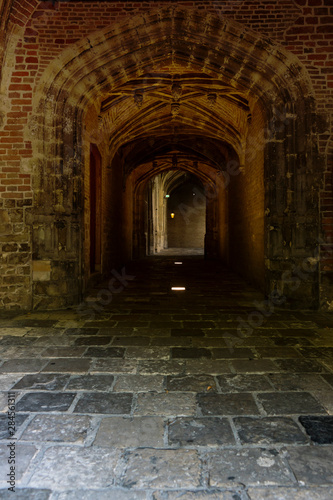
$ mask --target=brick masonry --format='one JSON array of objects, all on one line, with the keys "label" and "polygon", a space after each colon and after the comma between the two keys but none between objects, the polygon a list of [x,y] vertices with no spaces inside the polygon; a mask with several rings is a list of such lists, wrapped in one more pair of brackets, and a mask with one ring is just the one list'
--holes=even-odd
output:
[{"label": "brick masonry", "polygon": [[[55,297],[59,279],[71,272],[79,274],[74,257],[79,244],[76,240],[79,223],[77,216],[71,229],[64,226],[54,237],[46,234],[54,222],[50,214],[39,215],[38,221],[32,213],[40,203],[39,193],[43,191],[36,143],[40,138],[33,140],[37,121],[31,119],[41,96],[41,84],[56,78],[50,69],[57,57],[61,68],[65,50],[84,39],[89,46],[91,35],[109,28],[117,30],[118,23],[130,22],[133,17],[170,6],[195,10],[201,15],[211,14],[212,19],[230,19],[270,40],[276,44],[295,56],[306,69],[312,91],[311,100],[313,104],[311,112],[317,116],[312,125],[314,153],[318,159],[318,176],[313,177],[314,190],[320,193],[320,236],[325,241],[321,263],[321,279],[310,286],[312,294],[315,287],[321,286],[320,305],[330,306],[333,296],[330,290],[330,277],[333,272],[333,256],[326,250],[333,237],[333,216],[332,165],[333,149],[331,123],[333,104],[333,2],[329,0],[290,0],[268,1],[228,0],[224,2],[208,1],[157,2],[103,1],[98,2],[10,0],[2,6],[0,40],[1,75],[0,100],[0,221],[2,248],[0,295],[1,306],[6,308],[40,306],[50,307],[50,303],[42,300],[32,301],[32,296]],[[56,260],[52,267],[48,287],[33,279],[32,260],[48,260],[54,251],[46,248],[50,237],[57,247]],[[66,306],[79,298],[75,279],[63,284],[56,306]],[[70,256],[62,254],[60,249],[65,247]],[[46,224],[41,230],[33,225]],[[270,277],[270,282],[279,281],[277,277]],[[43,247],[36,249],[36,240]],[[64,224],[60,219],[55,224]]]}]

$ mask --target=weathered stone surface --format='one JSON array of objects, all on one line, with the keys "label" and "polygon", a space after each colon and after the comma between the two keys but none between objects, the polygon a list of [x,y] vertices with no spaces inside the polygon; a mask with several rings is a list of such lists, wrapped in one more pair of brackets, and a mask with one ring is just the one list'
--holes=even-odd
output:
[{"label": "weathered stone surface", "polygon": [[128,463],[123,481],[124,487],[135,486],[138,488],[167,488],[172,484],[175,488],[179,487],[184,488],[197,488],[200,484],[200,462],[196,451],[184,450],[151,450],[147,449],[132,452],[129,454]]},{"label": "weathered stone surface", "polygon": [[214,375],[224,373],[231,373],[230,364],[228,361],[219,360],[201,359],[186,359],[186,367],[185,372],[188,374],[210,374]]},{"label": "weathered stone surface", "polygon": [[[40,489],[26,488],[19,489],[15,487],[15,500],[48,500],[52,494],[51,490]],[[0,491],[0,500],[6,500],[11,497],[8,497],[9,493],[7,488]]]},{"label": "weathered stone surface", "polygon": [[247,359],[255,357],[253,351],[249,348],[244,348],[238,347],[236,348],[220,348],[222,349],[212,348],[211,350],[213,359],[236,359],[243,358]]},{"label": "weathered stone surface", "polygon": [[177,418],[169,423],[168,434],[169,445],[192,446],[206,446],[229,445],[235,445],[235,439],[229,423],[227,419],[216,417],[208,417],[204,418]]},{"label": "weathered stone surface", "polygon": [[300,422],[303,426],[313,442],[320,444],[333,444],[333,416],[302,416],[298,418]]},{"label": "weathered stone surface", "polygon": [[275,359],[274,361],[280,370],[292,373],[320,373],[327,372],[323,365],[318,362],[314,360],[300,359]]},{"label": "weathered stone surface", "polygon": [[151,447],[163,447],[164,443],[164,423],[162,418],[156,417],[135,417],[129,418],[115,417],[105,418],[101,421],[96,437],[94,441],[94,445],[122,448]]},{"label": "weathered stone surface", "polygon": [[12,427],[12,421],[8,419],[8,417],[7,413],[5,414],[0,415],[0,439],[11,439],[20,429],[22,425],[26,420],[28,416],[28,415],[21,414],[15,415],[15,432],[16,433],[12,434],[10,433],[14,432],[12,428],[8,428],[10,426]]},{"label": "weathered stone surface", "polygon": [[268,415],[276,415],[289,414],[326,413],[325,409],[320,405],[312,395],[306,392],[289,392],[277,393],[271,392],[273,393],[260,393],[257,395],[258,399],[262,404]]},{"label": "weathered stone surface", "polygon": [[295,481],[292,474],[285,463],[276,450],[254,449],[248,449],[244,448],[239,450],[221,450],[217,452],[208,453],[204,456],[207,461],[211,486],[228,487],[232,487],[232,485],[241,483],[247,486],[264,485],[286,485],[293,484]]},{"label": "weathered stone surface", "polygon": [[198,375],[196,376],[179,376],[173,377],[171,376],[167,377],[166,386],[167,390],[171,391],[175,391],[186,392],[186,391],[193,392],[209,392],[207,391],[216,392],[216,385],[215,381],[213,377],[209,375]]},{"label": "weathered stone surface", "polygon": [[302,447],[288,448],[287,459],[295,475],[297,480],[305,484],[314,484],[318,485],[333,484],[333,471],[332,467],[333,459],[333,448],[324,446],[306,447],[300,446]]},{"label": "weathered stone surface", "polygon": [[48,448],[45,452],[41,461],[32,475],[28,486],[43,488],[50,488],[54,490],[65,490],[85,488],[99,488],[102,484],[106,487],[114,484],[119,456],[119,451],[102,448],[81,448],[73,446],[56,446]]},{"label": "weathered stone surface", "polygon": [[137,359],[153,359],[151,360],[159,359],[168,360],[170,357],[170,349],[167,347],[128,347],[126,350],[125,358],[130,359],[132,358]]},{"label": "weathered stone surface", "polygon": [[87,432],[91,426],[92,421],[91,417],[85,416],[63,415],[37,415],[30,423],[23,433],[22,439],[29,441],[37,441],[74,442],[78,444],[83,444],[87,436]]},{"label": "weathered stone surface", "polygon": [[73,358],[59,358],[52,360],[43,368],[42,372],[53,372],[74,373],[84,373],[88,371],[90,367],[91,363],[91,359]]},{"label": "weathered stone surface", "polygon": [[178,490],[180,491],[160,492],[157,491],[153,493],[153,499],[156,500],[219,500],[241,500],[241,498],[236,491],[190,491]]},{"label": "weathered stone surface", "polygon": [[148,375],[152,374],[171,375],[175,375],[179,374],[183,372],[185,368],[185,363],[181,361],[171,360],[166,360],[168,361],[162,360],[157,361],[151,360],[144,360],[139,362],[138,369],[138,373]]},{"label": "weathered stone surface", "polygon": [[2,364],[0,368],[0,373],[35,373],[41,370],[46,364],[48,360],[46,359],[25,359],[19,358],[21,359],[14,359],[6,361]]},{"label": "weathered stone surface", "polygon": [[97,359],[93,364],[91,369],[91,373],[105,373],[103,372],[112,373],[136,373],[137,366],[139,361],[133,360],[111,359]]},{"label": "weathered stone surface", "polygon": [[89,375],[84,375],[72,376],[69,381],[66,387],[66,390],[73,390],[78,391],[82,390],[95,391],[111,391],[112,385],[114,381],[114,376],[108,374],[106,375]]},{"label": "weathered stone surface", "polygon": [[75,397],[75,393],[51,393],[38,392],[34,393],[30,393],[23,395],[21,399],[17,402],[16,407],[17,411],[41,412],[58,411],[65,411],[69,408]]},{"label": "weathered stone surface", "polygon": [[273,361],[264,359],[241,360],[233,359],[231,363],[236,372],[243,373],[258,373],[273,372],[277,372],[281,370],[275,365]]},{"label": "weathered stone surface", "polygon": [[[15,446],[12,450],[15,454],[15,479],[16,483],[20,483],[21,479],[28,468],[32,460],[37,454],[38,451],[36,447],[32,445],[15,442]],[[8,458],[10,455],[10,450],[7,445],[7,441],[6,444],[0,444],[0,487],[4,487],[8,488],[7,479],[7,475],[10,471],[8,462]],[[7,490],[7,499],[9,493],[12,493]]]},{"label": "weathered stone surface", "polygon": [[182,358],[186,359],[197,358],[211,358],[212,356],[211,352],[209,349],[201,348],[191,348],[173,347],[175,348],[171,348],[171,355],[173,359]]},{"label": "weathered stone surface", "polygon": [[7,391],[12,388],[15,384],[21,377],[21,375],[13,374],[2,374],[4,375],[0,375],[0,386],[2,391]]},{"label": "weathered stone surface", "polygon": [[135,415],[152,415],[171,416],[194,415],[196,411],[196,403],[194,394],[162,393],[143,393],[138,396],[137,406],[135,410]]},{"label": "weathered stone surface", "polygon": [[260,391],[271,390],[272,386],[264,375],[248,374],[237,374],[233,375],[221,375],[217,377],[218,382],[222,392],[237,392],[256,391]]},{"label": "weathered stone surface", "polygon": [[57,500],[77,500],[78,498],[81,500],[114,500],[147,500],[147,496],[146,492],[140,491],[136,491],[132,489],[129,490],[109,487],[108,489],[99,490],[78,490],[60,493]]},{"label": "weathered stone surface", "polygon": [[36,374],[26,375],[18,382],[17,382],[13,388],[14,390],[21,389],[25,389],[48,390],[53,391],[62,390],[66,384],[69,379],[70,375],[54,374],[47,374],[40,373]]},{"label": "weathered stone surface", "polygon": [[297,425],[291,418],[281,417],[265,417],[259,418],[243,417],[239,417],[234,419],[235,426],[242,444],[259,444],[261,445],[279,443],[292,444],[305,444],[309,441]]},{"label": "weathered stone surface", "polygon": [[113,414],[129,414],[131,411],[132,402],[133,398],[133,394],[127,393],[122,394],[98,393],[97,394],[91,393],[83,393],[76,405],[74,409],[74,413],[90,413]]},{"label": "weathered stone surface", "polygon": [[247,492],[250,500],[288,500],[292,499],[299,500],[330,500],[333,496],[333,488],[324,488],[317,487],[309,488],[299,487],[301,488],[289,487],[288,488],[282,487],[278,487],[274,488],[249,488]]},{"label": "weathered stone surface", "polygon": [[137,392],[160,391],[164,391],[164,377],[159,375],[119,375],[116,382],[113,390],[116,392]]},{"label": "weathered stone surface", "polygon": [[85,357],[89,357],[110,358],[123,358],[125,353],[125,349],[124,348],[116,347],[89,347],[84,354]]},{"label": "weathered stone surface", "polygon": [[198,394],[197,399],[200,409],[203,415],[245,415],[256,415],[260,413],[251,394],[249,393],[239,393],[237,394]]},{"label": "weathered stone surface", "polygon": [[52,347],[45,349],[43,352],[43,357],[56,358],[60,358],[69,357],[73,358],[82,356],[84,353],[86,349],[85,347]]}]

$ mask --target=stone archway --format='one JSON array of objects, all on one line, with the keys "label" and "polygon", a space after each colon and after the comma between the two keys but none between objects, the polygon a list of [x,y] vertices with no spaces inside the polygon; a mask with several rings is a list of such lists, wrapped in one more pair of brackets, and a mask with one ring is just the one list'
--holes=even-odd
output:
[{"label": "stone archway", "polygon": [[[288,298],[306,306],[318,303],[318,270],[308,273],[295,292],[292,281],[284,273],[313,256],[318,243],[318,192],[322,166],[317,154],[316,135],[312,127],[315,120],[315,110],[310,83],[305,70],[297,58],[268,39],[232,21],[177,8],[166,8],[150,14],[136,17],[111,30],[98,32],[67,50],[47,69],[35,97],[35,110],[31,124],[34,156],[34,194],[33,232],[34,260],[48,260],[56,296],[59,284],[59,297],[65,293],[67,304],[80,302],[85,270],[83,256],[84,234],[83,227],[84,187],[84,136],[83,125],[88,109],[95,108],[96,115],[115,93],[130,83],[129,92],[151,84],[151,79],[158,75],[158,85],[164,85],[164,73],[181,79],[202,76],[203,93],[199,96],[197,109],[188,101],[183,108],[194,110],[173,122],[173,133],[177,135],[181,130],[188,134],[199,130],[202,136],[211,137],[231,147],[240,160],[241,168],[260,151],[264,165],[265,198],[264,202],[265,216],[263,220],[265,231],[263,276],[267,294],[277,288]],[[123,144],[155,132],[162,137],[169,129],[169,119],[159,112],[159,105],[153,104],[155,120],[147,122],[130,111],[109,139],[111,148],[110,162]],[[214,124],[209,106],[223,92],[227,112],[214,114]],[[252,119],[251,110],[260,110],[254,120],[261,130],[259,143],[248,131]],[[172,83],[169,99],[175,113],[180,100]],[[55,298],[43,297],[43,307],[52,307]],[[141,102],[140,92],[135,92],[133,107]],[[39,291],[34,290],[35,308],[40,302]],[[103,123],[106,128],[111,121],[109,114]]]}]

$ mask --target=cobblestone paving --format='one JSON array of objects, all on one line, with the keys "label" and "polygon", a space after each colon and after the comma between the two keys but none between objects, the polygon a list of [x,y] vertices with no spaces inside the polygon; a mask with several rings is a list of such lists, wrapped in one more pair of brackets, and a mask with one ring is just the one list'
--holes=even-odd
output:
[{"label": "cobblestone paving", "polygon": [[[329,314],[278,309],[272,302],[265,308],[262,295],[227,270],[199,257],[182,256],[182,265],[174,264],[174,257],[166,256],[130,264],[110,289],[107,281],[87,297],[84,305],[70,310],[6,314],[0,318],[0,499],[31,500],[214,500],[313,500],[333,499],[333,316]],[[15,494],[8,490],[9,456],[11,451],[16,452]],[[11,410],[15,399],[16,435],[9,435],[8,402]],[[170,286],[185,286],[187,291],[173,292]]]}]

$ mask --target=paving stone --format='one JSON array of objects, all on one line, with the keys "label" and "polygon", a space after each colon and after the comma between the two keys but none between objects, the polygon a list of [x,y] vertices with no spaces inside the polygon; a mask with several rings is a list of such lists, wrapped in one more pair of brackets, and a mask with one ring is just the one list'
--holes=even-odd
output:
[{"label": "paving stone", "polygon": [[2,391],[7,391],[13,387],[18,380],[20,380],[21,376],[22,375],[14,374],[2,374],[4,375],[0,375],[0,386]]},{"label": "paving stone", "polygon": [[151,337],[141,337],[134,336],[130,337],[114,337],[112,343],[113,346],[149,346],[151,339]]},{"label": "paving stone", "polygon": [[333,374],[323,374],[322,376],[333,388]]},{"label": "paving stone", "polygon": [[18,327],[30,327],[28,328],[37,327],[49,328],[52,327],[56,322],[57,321],[50,319],[45,319],[21,318],[23,319],[13,321],[13,326]]},{"label": "paving stone", "polygon": [[306,338],[296,337],[277,337],[272,339],[275,345],[278,346],[288,346],[292,347],[292,346],[296,347],[303,346],[309,346],[313,345],[310,340]]},{"label": "paving stone", "polygon": [[205,454],[204,458],[207,462],[210,481],[210,485],[214,487],[232,487],[233,483],[240,484],[247,486],[270,485],[286,485],[295,483],[293,476],[284,460],[280,457],[277,451],[273,449],[254,448],[250,449],[245,448],[238,450],[222,450]]},{"label": "paving stone", "polygon": [[75,341],[75,339],[74,338],[69,336],[62,335],[54,336],[46,336],[38,338],[34,344],[34,347],[47,347],[54,346],[58,347],[65,346],[73,346]]},{"label": "paving stone", "polygon": [[143,360],[139,362],[138,369],[139,374],[145,374],[149,375],[151,374],[172,375],[176,375],[184,372],[185,367],[185,363],[180,361],[172,360],[160,360],[156,361],[152,360]]},{"label": "paving stone", "polygon": [[39,373],[26,375],[13,386],[13,389],[30,389],[55,391],[59,391],[63,389],[70,377],[69,375],[57,374],[50,374]]},{"label": "paving stone", "polygon": [[72,390],[79,391],[83,390],[98,391],[110,391],[114,380],[114,376],[110,375],[92,375],[87,375],[72,376],[69,381],[68,385],[66,386],[66,390]]},{"label": "paving stone", "polygon": [[178,490],[180,491],[160,492],[157,491],[153,493],[153,500],[217,500],[242,500],[238,493],[235,491],[216,491],[212,490],[206,491],[190,491]]},{"label": "paving stone", "polygon": [[37,339],[36,337],[24,337],[24,338],[17,336],[5,336],[1,338],[0,339],[0,346],[29,346],[33,344]]},{"label": "paving stone", "polygon": [[300,416],[299,420],[303,426],[313,442],[320,444],[333,444],[333,416]]},{"label": "paving stone", "polygon": [[135,415],[150,415],[173,416],[190,416],[196,414],[196,404],[195,395],[190,393],[141,393],[138,397],[137,407],[135,410]]},{"label": "paving stone", "polygon": [[280,391],[288,391],[311,390],[316,390],[327,386],[319,374],[305,373],[280,373],[278,374],[267,374],[268,378],[275,388]]},{"label": "paving stone", "polygon": [[83,373],[88,371],[90,367],[91,363],[91,359],[87,358],[88,359],[78,358],[56,358],[58,359],[50,360],[49,363],[41,370],[44,372],[50,372],[79,373]]},{"label": "paving stone", "polygon": [[282,329],[278,330],[279,334],[284,336],[299,337],[308,337],[313,338],[311,337],[316,337],[316,332],[314,329],[300,328],[284,328],[286,329]]},{"label": "paving stone", "polygon": [[23,328],[9,327],[1,328],[1,325],[0,328],[0,332],[2,336],[23,336],[32,330],[28,327]]},{"label": "paving stone", "polygon": [[90,337],[88,336],[84,336],[76,339],[75,338],[74,345],[77,346],[90,346],[107,345],[111,343],[112,337],[94,336]]},{"label": "paving stone", "polygon": [[2,412],[6,410],[8,405],[8,392],[0,392],[0,412]]},{"label": "paving stone", "polygon": [[85,347],[70,347],[66,346],[68,347],[52,347],[48,348],[43,351],[43,357],[56,358],[72,357],[73,358],[82,356],[86,349]]},{"label": "paving stone", "polygon": [[232,359],[243,358],[247,359],[252,358],[255,356],[253,352],[250,348],[244,348],[239,347],[235,348],[223,348],[219,349],[215,348],[211,349],[213,359]]},{"label": "paving stone", "polygon": [[223,373],[231,373],[230,364],[228,361],[219,360],[201,359],[197,359],[193,360],[187,359],[186,364],[185,372],[188,374],[208,374],[217,375]]},{"label": "paving stone", "polygon": [[[52,494],[51,490],[27,488],[18,489],[16,486],[14,496],[16,500],[48,500]],[[9,496],[8,489],[0,490],[0,500],[8,500]]]},{"label": "paving stone", "polygon": [[[20,429],[22,425],[26,420],[28,416],[27,414],[21,414],[15,415],[15,422],[14,426],[11,425],[12,421],[10,420],[9,419],[7,413],[3,415],[0,415],[0,439],[11,439]],[[13,428],[13,426],[15,428],[15,432]],[[11,433],[14,432],[14,434]]]},{"label": "paving stone", "polygon": [[333,484],[333,470],[332,466],[333,460],[333,448],[325,446],[314,446],[310,447],[300,446],[301,447],[287,448],[288,452],[287,459],[298,481],[304,484],[316,484],[321,486],[327,484]]},{"label": "paving stone", "polygon": [[206,391],[216,392],[216,384],[213,376],[209,375],[199,375],[195,376],[167,376],[166,387],[168,391],[193,392],[208,392]]},{"label": "paving stone", "polygon": [[171,331],[171,337],[204,337],[205,333],[204,332],[201,328],[172,328]]},{"label": "paving stone", "polygon": [[327,371],[321,364],[314,360],[309,361],[305,359],[275,359],[274,361],[279,368],[284,371],[292,373],[298,373],[296,372],[304,373],[308,372],[309,373],[321,373]]},{"label": "paving stone", "polygon": [[130,358],[139,359],[161,359],[168,360],[170,357],[170,349],[167,347],[128,347],[126,350],[125,358],[130,359]]},{"label": "paving stone", "polygon": [[48,360],[46,359],[24,359],[13,359],[5,362],[1,365],[0,369],[0,373],[35,373],[41,370],[46,364]]},{"label": "paving stone", "polygon": [[200,409],[203,415],[258,415],[259,411],[251,393],[238,393],[236,394],[198,394],[197,399]]},{"label": "paving stone", "polygon": [[129,414],[131,411],[132,402],[133,398],[133,394],[129,393],[120,394],[100,393],[95,394],[93,393],[83,393],[75,407],[74,412],[77,413],[88,413],[111,414]]},{"label": "paving stone", "polygon": [[40,357],[45,349],[44,347],[19,347],[6,347],[0,348],[0,357],[4,360],[10,360],[14,358],[24,358],[22,359],[35,358]]},{"label": "paving stone", "polygon": [[301,354],[295,349],[291,347],[256,347],[256,351],[257,351],[261,358],[300,358]]},{"label": "paving stone", "polygon": [[92,421],[91,417],[87,416],[61,415],[36,415],[25,430],[22,436],[23,440],[39,442],[41,441],[68,442],[74,442],[77,444],[83,444],[87,436],[88,430],[90,429]]},{"label": "paving stone", "polygon": [[104,418],[101,422],[93,445],[102,446],[107,446],[121,448],[154,447],[164,447],[164,423],[163,418],[155,417],[134,417],[130,418],[118,417],[113,417],[109,418]]},{"label": "paving stone", "polygon": [[230,445],[235,445],[235,439],[228,420],[224,418],[214,417],[207,417],[203,418],[177,418],[173,421],[169,423],[168,436],[169,445],[188,446],[207,446]]},{"label": "paving stone", "polygon": [[164,391],[164,377],[159,375],[119,375],[116,382],[113,390],[116,392],[137,392],[160,391]]},{"label": "paving stone", "polygon": [[281,370],[275,365],[273,361],[264,359],[241,360],[233,359],[231,362],[233,367],[236,372],[244,373],[258,373],[273,372],[277,372]]},{"label": "paving stone", "polygon": [[[184,347],[189,346],[189,338],[187,337],[152,337],[150,343],[151,347],[158,346],[180,347]],[[194,344],[194,340],[198,340],[196,339],[191,339],[192,343],[193,346]]]},{"label": "paving stone", "polygon": [[71,393],[54,393],[36,392],[34,393],[30,393],[24,394],[20,400],[16,404],[16,411],[40,412],[61,411],[67,411],[77,394]]},{"label": "paving stone", "polygon": [[111,358],[109,359],[97,359],[94,363],[91,369],[91,373],[98,373],[102,372],[115,373],[136,373],[138,362],[135,360],[129,360],[123,359]]},{"label": "paving stone", "polygon": [[325,409],[320,405],[312,395],[306,392],[272,392],[270,393],[259,393],[257,396],[259,401],[260,401],[268,415],[298,414],[319,413],[326,413]]},{"label": "paving stone", "polygon": [[217,377],[218,382],[220,386],[222,392],[236,392],[259,391],[271,390],[272,386],[264,375],[248,374],[233,374],[231,375],[221,375]]},{"label": "paving stone", "polygon": [[65,330],[65,335],[71,335],[80,336],[84,335],[89,336],[96,335],[99,333],[100,329],[98,328],[88,328],[82,327],[80,328],[69,328]]},{"label": "paving stone", "polygon": [[249,488],[247,492],[250,500],[288,500],[292,499],[297,500],[331,500],[333,497],[333,488],[319,488],[314,487],[310,488],[303,488],[305,487],[298,488],[292,487],[288,488],[282,487],[278,487],[276,488]]},{"label": "paving stone", "polygon": [[100,490],[78,490],[60,493],[57,500],[97,500],[95,499],[102,500],[147,500],[147,496],[146,492],[142,491],[136,491],[132,489],[127,490],[116,488],[109,487],[108,489]]},{"label": "paving stone", "polygon": [[[24,474],[28,468],[32,460],[37,454],[38,449],[34,446],[29,444],[24,444],[19,442],[15,442],[15,447],[11,449],[15,454],[15,478],[16,484],[20,482]],[[0,486],[1,488],[5,487],[8,488],[7,479],[8,479],[7,475],[10,471],[8,461],[10,454],[10,449],[7,445],[13,442],[11,441],[8,443],[0,444]],[[10,497],[8,495],[13,494],[7,490],[7,499],[9,498],[16,498],[15,493]]]},{"label": "paving stone", "polygon": [[233,419],[239,437],[242,444],[256,444],[263,445],[279,443],[292,444],[305,444],[309,441],[297,425],[291,418],[281,417],[263,417],[259,418],[243,417],[238,417]]},{"label": "paving stone", "polygon": [[124,348],[114,347],[89,347],[86,351],[84,355],[84,357],[88,357],[95,358],[93,357],[104,358],[124,358],[125,350]]},{"label": "paving stone", "polygon": [[191,348],[173,347],[175,348],[171,348],[171,354],[173,359],[178,358],[182,358],[186,359],[190,358],[211,358],[212,356],[211,352],[209,349],[201,348]]},{"label": "paving stone", "polygon": [[116,476],[116,469],[119,457],[119,451],[115,450],[95,447],[83,448],[75,446],[55,446],[47,449],[41,461],[32,475],[29,485],[39,488],[50,488],[54,490],[67,490],[75,488],[98,488],[102,485],[108,486],[113,484]]},{"label": "paving stone", "polygon": [[194,488],[200,486],[200,463],[197,452],[193,450],[155,450],[146,449],[139,450],[129,453],[128,463],[123,482],[124,487],[136,486],[138,488],[168,488],[171,484],[175,488],[179,487],[184,488]]}]

